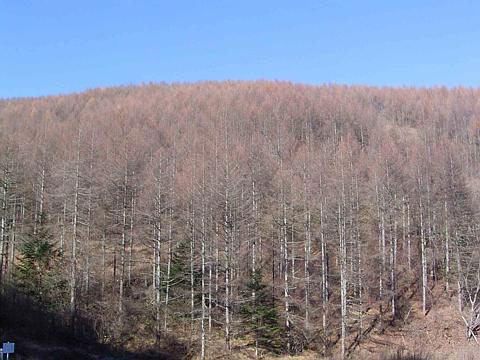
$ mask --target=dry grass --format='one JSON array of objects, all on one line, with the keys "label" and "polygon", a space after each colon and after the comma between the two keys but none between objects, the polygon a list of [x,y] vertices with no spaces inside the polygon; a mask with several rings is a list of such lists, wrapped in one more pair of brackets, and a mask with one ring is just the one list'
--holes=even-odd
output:
[{"label": "dry grass", "polygon": [[[417,301],[413,301],[410,305],[411,309],[407,321],[396,322],[395,327],[387,326],[383,332],[376,330],[372,331],[349,359],[356,360],[480,360],[480,346],[466,339],[464,325],[456,309],[456,299],[446,297],[440,285],[433,292],[435,303],[430,312],[424,317],[421,312],[421,304]],[[220,344],[214,353],[218,356],[213,358],[236,359],[240,360],[255,359],[253,350],[246,348],[236,349],[229,358]],[[297,356],[280,356],[264,355],[260,359],[271,360],[322,360],[328,358],[323,358],[313,352],[305,352]],[[327,359],[339,359],[338,355]],[[338,354],[338,348],[335,352]]]}]

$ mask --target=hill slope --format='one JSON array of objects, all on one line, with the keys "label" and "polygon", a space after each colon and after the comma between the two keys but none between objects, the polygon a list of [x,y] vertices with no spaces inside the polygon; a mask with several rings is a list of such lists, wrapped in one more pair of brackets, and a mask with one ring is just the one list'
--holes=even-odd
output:
[{"label": "hill slope", "polygon": [[60,324],[73,333],[86,331],[96,342],[135,353],[159,350],[186,356],[216,357],[221,343],[222,354],[241,346],[276,355],[297,354],[308,351],[324,356],[355,351],[376,331],[399,325],[409,315],[426,314],[427,329],[414,328],[428,340],[437,327],[428,317],[441,309],[436,297],[459,298],[473,338],[479,327],[475,320],[478,310],[469,300],[478,290],[480,231],[478,223],[480,184],[480,90],[463,88],[449,89],[381,88],[333,86],[307,86],[283,82],[212,82],[99,89],[75,95],[0,101],[0,287],[14,289],[7,302],[19,296],[56,315]]}]

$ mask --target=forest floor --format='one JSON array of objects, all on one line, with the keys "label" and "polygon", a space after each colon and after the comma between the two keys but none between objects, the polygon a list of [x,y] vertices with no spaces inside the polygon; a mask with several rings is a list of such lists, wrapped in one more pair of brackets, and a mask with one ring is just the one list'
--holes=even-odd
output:
[{"label": "forest floor", "polygon": [[111,350],[93,343],[91,346],[67,344],[59,342],[51,342],[49,343],[41,342],[30,339],[16,338],[16,353],[9,358],[13,360],[103,360],[136,360],[140,359],[147,360],[167,360],[174,359],[167,354],[155,353],[156,354],[138,353]]},{"label": "forest floor", "polygon": [[[403,304],[402,319],[398,320],[393,324],[390,323],[388,317],[384,314],[384,327],[373,326],[371,331],[365,335],[362,341],[352,352],[350,359],[358,360],[363,359],[387,359],[388,355],[400,352],[407,354],[419,354],[428,355],[430,360],[480,360],[480,345],[467,340],[465,327],[457,309],[456,297],[447,297],[441,286],[437,286],[431,293],[432,305],[426,316],[423,316],[421,302],[416,294],[412,293],[408,305]],[[65,359],[112,360],[149,359],[181,359],[173,354],[124,352],[115,352],[108,348],[95,345],[91,347],[66,345],[60,341],[48,343],[41,342],[19,337],[15,341],[17,345],[18,353],[14,359]],[[219,347],[215,349],[210,348],[211,359],[232,359],[245,360],[254,358],[252,349],[245,348],[233,352],[230,357],[224,352],[222,338],[215,342]],[[317,360],[324,359],[313,352],[308,351],[298,356],[283,356],[279,357],[269,356],[261,357],[266,360]],[[338,344],[333,353],[339,354]],[[347,344],[351,344],[354,339],[348,339]],[[366,320],[365,328],[369,327]],[[338,359],[334,355],[331,359]]]},{"label": "forest floor", "polygon": [[[473,360],[480,359],[480,345],[466,339],[466,327],[458,310],[456,297],[446,297],[443,287],[439,286],[431,291],[432,306],[425,317],[422,312],[422,305],[420,299],[412,300],[404,319],[397,321],[394,325],[386,326],[382,330],[375,328],[354,351],[351,358],[356,359],[381,359],[397,353],[412,354],[419,354],[434,360]],[[304,360],[318,359],[308,353]]]},{"label": "forest floor", "polygon": [[354,354],[360,359],[378,358],[383,355],[404,351],[409,353],[429,355],[436,360],[469,360],[480,359],[480,346],[466,338],[466,328],[457,307],[456,298],[446,296],[441,285],[431,291],[432,305],[426,316],[422,315],[422,306],[420,301],[412,301],[405,320],[401,320],[394,325],[385,327],[383,332],[377,331],[372,331],[357,349]]},{"label": "forest floor", "polygon": [[[480,346],[473,341],[468,341],[466,337],[466,328],[458,311],[455,297],[448,298],[440,285],[431,292],[432,305],[426,316],[422,316],[422,303],[413,296],[403,320],[398,320],[393,324],[388,325],[388,318],[383,328],[375,326],[371,332],[365,336],[362,342],[352,352],[349,358],[356,360],[370,359],[374,360],[381,359],[387,359],[392,355],[397,353],[422,355],[422,358],[433,360],[480,360]],[[269,360],[316,360],[325,359],[312,352],[306,352],[298,356],[266,357],[262,358]],[[250,353],[234,354],[233,359],[247,359],[252,358]],[[339,359],[338,355],[327,359]],[[334,353],[339,354],[339,349],[335,348]]]}]

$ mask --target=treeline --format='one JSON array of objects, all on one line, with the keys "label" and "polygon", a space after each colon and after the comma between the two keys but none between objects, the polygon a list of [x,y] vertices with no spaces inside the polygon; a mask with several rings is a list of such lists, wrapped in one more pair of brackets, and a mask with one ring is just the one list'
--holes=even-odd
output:
[{"label": "treeline", "polygon": [[188,340],[202,358],[209,356],[222,338],[227,350],[245,345],[256,352],[297,353],[309,348],[325,355],[336,349],[345,357],[375,327],[407,320],[411,292],[421,300],[424,315],[434,304],[432,289],[440,285],[448,296],[458,296],[458,308],[463,311],[471,337],[477,336],[471,315],[476,313],[479,281],[478,227],[480,91],[466,88],[447,89],[385,88],[295,85],[287,82],[212,82],[99,89],[76,95],[0,101],[0,250],[0,285],[10,286],[63,315],[73,332],[80,331],[75,319],[91,319],[100,341],[119,344],[135,332],[142,338],[160,340],[171,333]]}]

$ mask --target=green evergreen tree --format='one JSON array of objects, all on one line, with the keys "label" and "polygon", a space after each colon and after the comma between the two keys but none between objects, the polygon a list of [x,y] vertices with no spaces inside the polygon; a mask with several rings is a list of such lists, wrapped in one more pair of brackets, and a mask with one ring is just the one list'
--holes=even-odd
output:
[{"label": "green evergreen tree", "polygon": [[[270,291],[268,289],[267,285],[262,282],[262,275],[260,270],[256,270],[251,277],[250,281],[246,285],[248,292],[246,295],[248,299],[241,309],[247,329],[247,333],[252,335],[259,347],[274,353],[281,353],[284,343],[283,338],[284,330],[280,324],[278,314],[273,302]],[[254,290],[255,296],[251,297]]]},{"label": "green evergreen tree", "polygon": [[58,284],[59,279],[57,263],[59,259],[59,252],[52,241],[53,237],[48,227],[45,223],[45,216],[43,213],[42,220],[38,222],[36,228],[30,228],[23,242],[19,247],[18,264],[16,275],[17,286],[24,294],[35,300],[40,304],[51,307],[55,304],[55,294],[59,291]]}]

